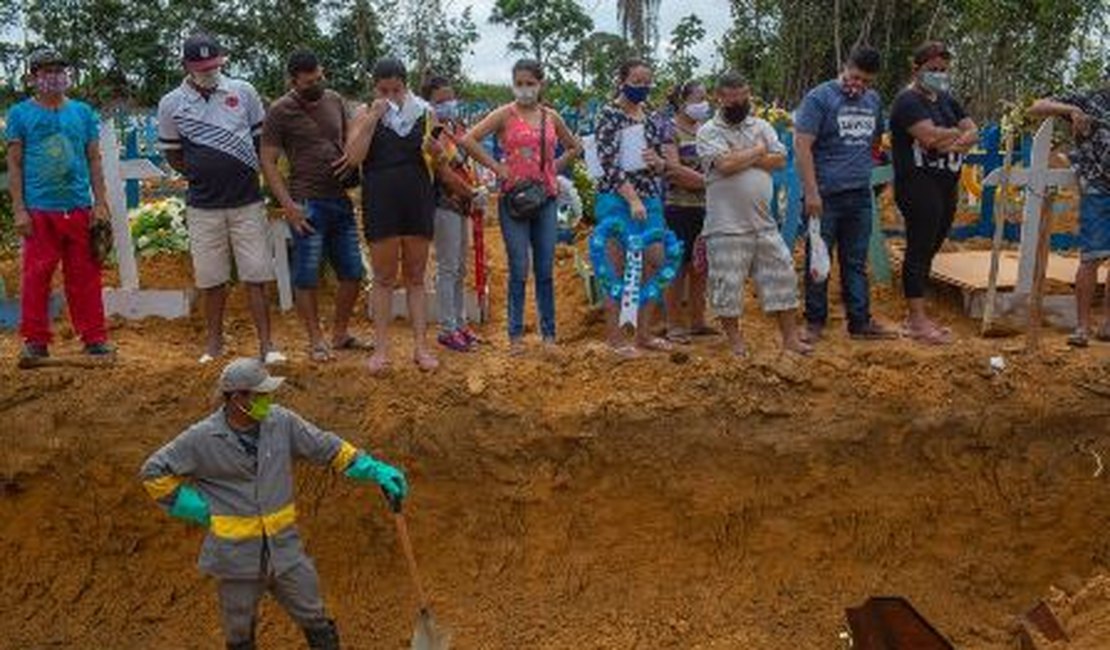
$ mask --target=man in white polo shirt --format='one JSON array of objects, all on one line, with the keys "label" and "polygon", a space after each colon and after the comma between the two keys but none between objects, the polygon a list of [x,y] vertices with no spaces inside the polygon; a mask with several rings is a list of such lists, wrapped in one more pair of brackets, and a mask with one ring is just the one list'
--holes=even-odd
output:
[{"label": "man in white polo shirt", "polygon": [[188,179],[187,218],[196,285],[204,295],[207,326],[206,350],[199,360],[204,364],[224,354],[223,319],[233,255],[237,277],[246,286],[251,314],[258,334],[260,357],[268,364],[286,361],[271,341],[265,285],[276,277],[268,250],[267,223],[260,190],[258,144],[265,111],[259,95],[249,83],[221,75],[226,55],[216,40],[207,34],[196,34],[184,40],[183,61],[187,76],[181,85],[162,97],[158,111],[160,145],[170,165]]}]

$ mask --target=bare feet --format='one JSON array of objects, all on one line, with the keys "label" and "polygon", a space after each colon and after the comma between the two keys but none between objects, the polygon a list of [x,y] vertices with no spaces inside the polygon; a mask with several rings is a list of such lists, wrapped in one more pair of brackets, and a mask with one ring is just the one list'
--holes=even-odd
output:
[{"label": "bare feet", "polygon": [[795,336],[789,339],[783,341],[783,351],[798,354],[804,356],[810,356],[814,351],[814,347],[808,343],[802,340],[800,336]]},{"label": "bare feet", "polygon": [[638,348],[652,352],[670,352],[674,350],[674,344],[662,338],[656,337],[649,337],[637,340],[636,345]]},{"label": "bare feet", "polygon": [[378,376],[385,374],[391,368],[391,363],[387,352],[379,349],[371,356],[368,362],[368,369],[371,375]]}]

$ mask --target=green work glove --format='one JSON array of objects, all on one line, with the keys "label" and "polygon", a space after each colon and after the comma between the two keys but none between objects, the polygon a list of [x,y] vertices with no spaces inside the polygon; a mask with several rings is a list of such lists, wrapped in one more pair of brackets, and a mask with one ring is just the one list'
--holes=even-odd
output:
[{"label": "green work glove", "polygon": [[184,485],[179,488],[173,505],[169,514],[184,521],[208,528],[210,524],[210,513],[208,504],[196,489],[189,485]]},{"label": "green work glove", "polygon": [[346,477],[356,480],[372,480],[382,487],[391,500],[401,501],[407,496],[408,486],[403,472],[393,466],[377,460],[364,453],[360,453],[351,464],[345,472]]}]

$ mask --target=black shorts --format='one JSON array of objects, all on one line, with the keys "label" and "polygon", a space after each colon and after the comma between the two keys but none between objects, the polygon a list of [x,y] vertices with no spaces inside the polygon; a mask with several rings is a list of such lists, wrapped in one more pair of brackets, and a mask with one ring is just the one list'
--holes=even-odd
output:
[{"label": "black shorts", "polygon": [[367,174],[363,183],[363,213],[364,227],[367,240],[372,242],[402,236],[432,239],[434,234],[434,218],[436,203],[435,191],[425,167],[412,165],[378,170]]},{"label": "black shorts", "polygon": [[664,216],[668,229],[674,232],[683,245],[683,265],[691,264],[693,260],[694,249],[697,238],[701,235],[704,225],[706,214],[706,209],[701,207],[666,205],[664,209]]}]

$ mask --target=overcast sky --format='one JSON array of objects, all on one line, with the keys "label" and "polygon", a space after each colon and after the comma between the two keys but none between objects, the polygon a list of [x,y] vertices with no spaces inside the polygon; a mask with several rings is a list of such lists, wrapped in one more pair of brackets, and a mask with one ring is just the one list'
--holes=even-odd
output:
[{"label": "overcast sky", "polygon": [[[512,57],[507,51],[507,45],[512,39],[512,29],[487,23],[495,0],[451,0],[450,4],[444,3],[450,11],[459,12],[468,5],[473,6],[473,16],[481,37],[465,63],[467,74],[477,80],[496,83],[508,83]],[[700,58],[703,68],[708,70],[716,59],[715,44],[725,32],[730,20],[728,0],[660,0],[660,55],[665,53],[666,41],[671,31],[681,18],[692,13],[698,15],[703,21],[706,31],[706,37],[694,54]],[[595,30],[616,33],[620,33],[615,0],[578,0],[593,19]]]}]

